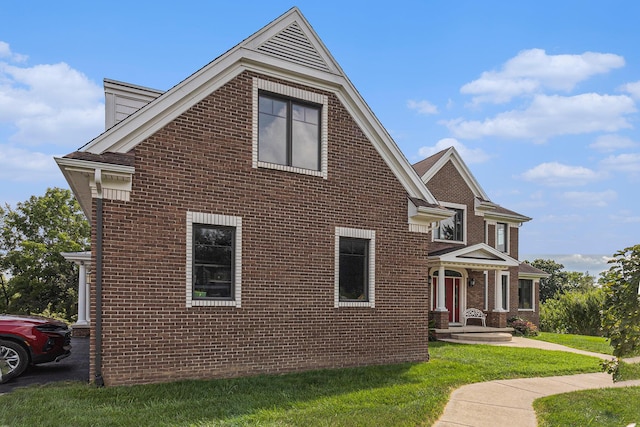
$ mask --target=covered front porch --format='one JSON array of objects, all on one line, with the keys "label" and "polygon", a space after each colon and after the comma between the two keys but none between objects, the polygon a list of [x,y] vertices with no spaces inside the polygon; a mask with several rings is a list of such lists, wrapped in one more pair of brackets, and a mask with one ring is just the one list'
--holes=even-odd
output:
[{"label": "covered front porch", "polygon": [[[511,332],[507,325],[507,319],[510,303],[510,275],[517,274],[518,260],[483,243],[470,246],[449,248],[431,253],[428,257],[431,305],[430,319],[441,336],[452,335],[451,329],[455,328],[453,334],[477,333],[476,328],[486,326],[483,333],[496,333]],[[484,319],[468,318],[464,315],[471,307],[484,313]]]}]

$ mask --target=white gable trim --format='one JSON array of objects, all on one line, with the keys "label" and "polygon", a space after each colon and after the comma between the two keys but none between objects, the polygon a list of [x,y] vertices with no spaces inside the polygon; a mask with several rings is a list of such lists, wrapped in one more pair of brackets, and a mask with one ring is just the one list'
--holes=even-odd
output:
[{"label": "white gable trim", "polygon": [[[338,97],[406,190],[409,196],[419,198],[436,205],[436,200],[427,189],[393,140],[371,111],[297,8],[293,9],[186,79],[128,118],[96,138],[80,150],[100,155],[106,151],[126,153],[172,121],[194,105],[244,71],[250,71],[332,92]],[[272,37],[295,22],[304,32],[309,42],[316,50],[316,54],[327,62],[327,71],[301,63],[291,62],[290,58],[284,58],[255,50]]]},{"label": "white gable trim", "polygon": [[446,163],[450,161],[456,168],[467,185],[472,191],[475,196],[486,200],[490,199],[473,175],[453,145],[447,151],[421,178],[425,184],[429,182]]},{"label": "white gable trim", "polygon": [[444,265],[448,267],[457,266],[479,270],[504,270],[509,268],[518,266],[520,262],[505,253],[499,251],[484,243],[480,243],[441,255],[428,256],[428,265],[435,266]]}]

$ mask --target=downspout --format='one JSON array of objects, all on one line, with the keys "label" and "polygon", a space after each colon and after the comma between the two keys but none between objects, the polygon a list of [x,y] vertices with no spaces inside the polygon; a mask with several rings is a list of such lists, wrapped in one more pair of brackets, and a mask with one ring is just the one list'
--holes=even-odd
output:
[{"label": "downspout", "polygon": [[95,362],[95,385],[98,387],[104,387],[104,380],[102,376],[102,284],[103,274],[102,270],[103,264],[103,210],[102,187],[101,178],[102,174],[100,169],[95,169],[95,180],[97,193],[96,204],[96,297],[95,332],[95,349],[96,353]]}]

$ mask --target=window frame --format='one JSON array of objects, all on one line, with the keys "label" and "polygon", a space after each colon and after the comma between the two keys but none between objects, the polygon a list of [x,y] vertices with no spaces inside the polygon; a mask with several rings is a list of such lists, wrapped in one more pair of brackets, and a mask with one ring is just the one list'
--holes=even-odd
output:
[{"label": "window frame", "polygon": [[[322,177],[328,179],[327,161],[328,157],[328,97],[325,95],[253,77],[253,141],[252,168],[259,168],[273,169],[302,174]],[[268,162],[259,160],[259,100],[262,93],[270,97],[286,100],[303,105],[312,105],[320,108],[319,139],[318,170],[307,169],[299,167]],[[290,131],[286,134],[288,139]]]},{"label": "window frame", "polygon": [[[518,278],[518,311],[535,311],[535,282],[533,279],[525,278]],[[530,290],[529,295],[531,306],[530,308],[521,307],[521,303],[522,299],[521,297],[522,293],[522,287],[521,285],[523,281],[529,282],[530,286]]]},{"label": "window frame", "polygon": [[441,202],[441,205],[447,208],[452,210],[461,211],[462,240],[452,240],[440,238],[440,232],[442,225],[442,221],[439,222],[437,226],[434,230],[432,234],[432,241],[451,243],[462,244],[466,244],[467,240],[467,206],[463,204],[452,203],[446,202]]},{"label": "window frame", "polygon": [[[497,222],[495,226],[495,248],[500,251],[504,253],[509,253],[509,228],[510,228],[508,223],[501,222]],[[504,248],[499,247],[499,230],[502,226],[504,230]]]},{"label": "window frame", "polygon": [[[375,230],[369,230],[340,227],[336,227],[335,232],[335,251],[334,294],[334,308],[345,307],[362,307],[375,308]],[[368,297],[366,301],[350,300],[340,300],[340,242],[342,237],[347,238],[359,239],[368,241],[368,258],[366,261],[367,268],[366,281],[366,293]]]},{"label": "window frame", "polygon": [[[242,217],[188,211],[186,221],[186,305],[188,308],[198,306],[214,306],[241,307],[242,263]],[[233,290],[231,298],[212,298],[200,299],[193,296],[194,287],[193,278],[195,265],[194,248],[194,227],[199,225],[217,227],[234,228],[233,259],[232,284]]]},{"label": "window frame", "polygon": [[498,285],[502,287],[502,301],[500,301],[501,309],[508,312],[510,311],[510,272],[501,272],[499,276],[500,278],[500,284]]}]

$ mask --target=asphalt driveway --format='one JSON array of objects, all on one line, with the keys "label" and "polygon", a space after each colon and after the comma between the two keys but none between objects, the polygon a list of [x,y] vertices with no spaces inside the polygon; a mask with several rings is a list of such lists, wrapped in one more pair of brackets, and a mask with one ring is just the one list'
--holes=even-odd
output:
[{"label": "asphalt driveway", "polygon": [[9,392],[17,388],[37,384],[44,384],[63,381],[76,381],[89,382],[89,338],[82,338],[72,338],[71,343],[72,347],[70,356],[58,362],[54,362],[33,366],[31,366],[20,376],[0,385],[0,394]]}]

